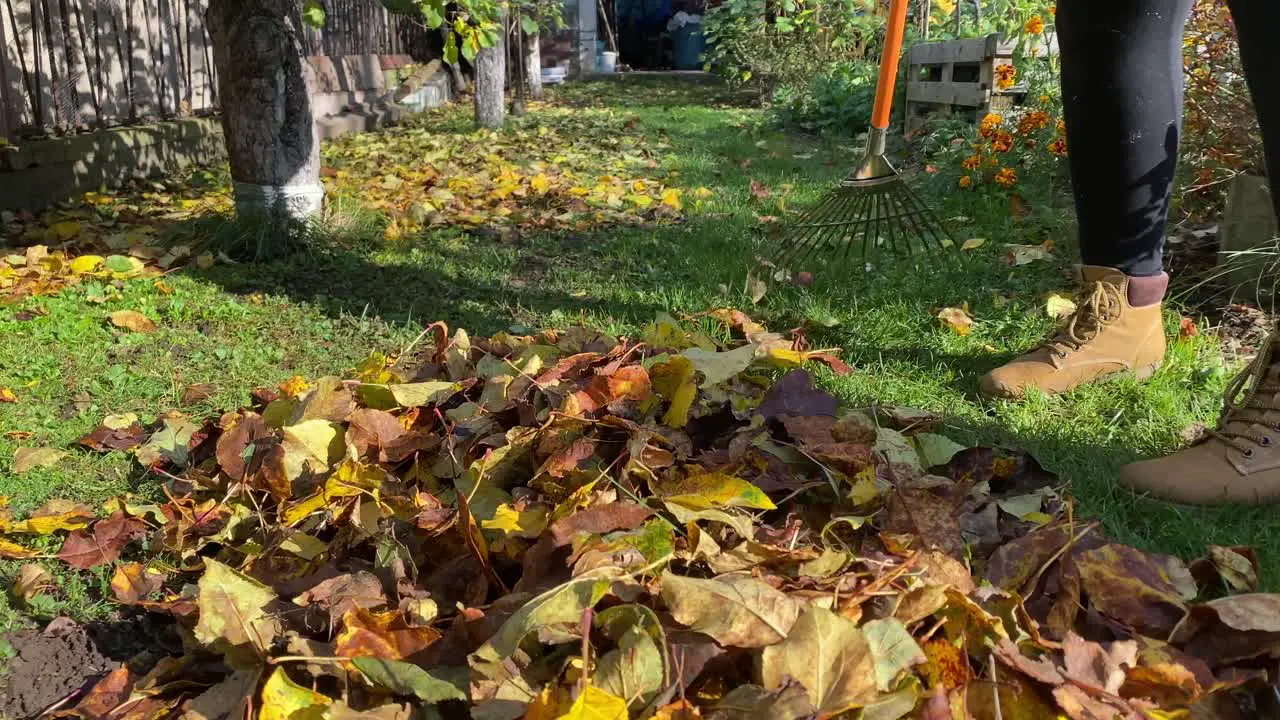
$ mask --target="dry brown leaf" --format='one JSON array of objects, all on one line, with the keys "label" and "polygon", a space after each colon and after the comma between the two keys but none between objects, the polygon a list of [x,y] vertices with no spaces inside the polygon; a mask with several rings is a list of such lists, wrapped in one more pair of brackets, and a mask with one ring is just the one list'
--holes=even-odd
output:
[{"label": "dry brown leaf", "polygon": [[156,324],[144,315],[136,311],[128,310],[122,310],[108,314],[109,320],[114,326],[134,332],[146,334],[154,333],[157,329]]}]

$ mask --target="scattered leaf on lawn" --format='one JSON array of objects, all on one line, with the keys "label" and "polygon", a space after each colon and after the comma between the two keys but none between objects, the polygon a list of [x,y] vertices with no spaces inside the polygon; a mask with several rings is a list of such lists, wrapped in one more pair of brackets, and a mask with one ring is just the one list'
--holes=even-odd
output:
[{"label": "scattered leaf on lawn", "polygon": [[1076,303],[1071,298],[1054,293],[1047,298],[1045,305],[1046,313],[1051,317],[1057,319],[1061,319],[1069,316],[1076,311],[1077,307]]},{"label": "scattered leaf on lawn", "polygon": [[157,328],[156,324],[144,315],[138,312],[129,310],[121,310],[109,314],[109,319],[114,326],[135,332],[149,334],[155,332]]},{"label": "scattered leaf on lawn", "polygon": [[40,594],[52,584],[53,576],[44,566],[32,563],[24,565],[20,568],[12,589],[14,595],[25,603]]},{"label": "scattered leaf on lawn", "polygon": [[53,467],[68,453],[53,448],[43,447],[39,448],[19,447],[14,452],[13,470],[14,474],[23,474],[35,468],[46,467]]},{"label": "scattered leaf on lawn", "polygon": [[964,308],[948,307],[938,311],[937,317],[944,326],[948,327],[957,334],[963,336],[971,334],[974,324],[974,320]]}]

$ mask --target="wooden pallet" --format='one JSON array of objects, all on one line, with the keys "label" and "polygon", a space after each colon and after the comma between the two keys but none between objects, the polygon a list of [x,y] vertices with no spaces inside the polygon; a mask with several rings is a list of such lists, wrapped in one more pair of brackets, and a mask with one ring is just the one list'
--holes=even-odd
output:
[{"label": "wooden pallet", "polygon": [[999,33],[985,37],[916,44],[909,49],[907,56],[905,133],[909,138],[922,127],[929,116],[946,116],[961,113],[971,116],[976,121],[989,112],[1005,112],[1020,102],[1026,93],[1018,87],[1001,91],[995,88],[995,67],[1012,63],[1013,43],[1003,42]]}]

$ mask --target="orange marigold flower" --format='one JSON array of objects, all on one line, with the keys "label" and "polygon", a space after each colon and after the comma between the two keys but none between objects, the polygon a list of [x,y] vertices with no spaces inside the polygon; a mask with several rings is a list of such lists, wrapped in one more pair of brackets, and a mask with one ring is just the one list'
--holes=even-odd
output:
[{"label": "orange marigold flower", "polygon": [[999,65],[993,70],[996,77],[996,84],[999,89],[1006,89],[1013,86],[1016,80],[1017,72],[1016,68],[1012,64]]},{"label": "orange marigold flower", "polygon": [[1003,122],[1003,118],[999,115],[992,113],[988,113],[982,120],[980,124],[979,136],[985,139],[988,139],[995,135],[996,130]]},{"label": "orange marigold flower", "polygon": [[1066,133],[1065,132],[1066,127],[1065,122],[1062,118],[1056,121],[1056,132],[1060,134]]},{"label": "orange marigold flower", "polygon": [[978,155],[973,155],[964,159],[962,165],[965,170],[973,170],[979,168],[982,161]]},{"label": "orange marigold flower", "polygon": [[1012,168],[1002,167],[997,173],[994,178],[996,182],[1007,187],[1011,187],[1017,183],[1017,174]]},{"label": "orange marigold flower", "polygon": [[1039,104],[1044,105],[1048,105],[1051,101],[1050,95],[1042,95],[1038,97]]},{"label": "orange marigold flower", "polygon": [[1048,113],[1042,110],[1038,110],[1024,114],[1018,123],[1018,130],[1021,134],[1026,135],[1036,130],[1043,128],[1048,124],[1050,119]]},{"label": "orange marigold flower", "polygon": [[1013,136],[1009,133],[1005,131],[999,131],[991,141],[991,146],[994,151],[999,152],[1007,152],[1013,147]]},{"label": "orange marigold flower", "polygon": [[960,188],[968,188],[972,186],[973,182],[972,177],[966,175],[960,177],[958,183]]},{"label": "orange marigold flower", "polygon": [[1054,17],[1056,17],[1056,5],[1051,5],[1048,9],[1049,14]]},{"label": "orange marigold flower", "polygon": [[1024,25],[1024,31],[1033,35],[1038,35],[1043,32],[1045,25],[1043,18],[1038,14],[1032,16]]},{"label": "orange marigold flower", "polygon": [[1048,148],[1051,153],[1057,156],[1062,156],[1066,154],[1067,150],[1066,140],[1063,138],[1057,138],[1049,144]]}]

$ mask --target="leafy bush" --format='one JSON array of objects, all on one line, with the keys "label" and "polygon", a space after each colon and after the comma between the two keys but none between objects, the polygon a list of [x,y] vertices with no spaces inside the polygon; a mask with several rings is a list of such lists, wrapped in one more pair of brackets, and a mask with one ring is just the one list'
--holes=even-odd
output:
[{"label": "leafy bush", "polygon": [[1188,219],[1201,220],[1222,210],[1229,179],[1242,172],[1262,173],[1263,162],[1261,136],[1249,91],[1245,81],[1236,36],[1229,11],[1221,0],[1198,0],[1189,21],[1184,45],[1185,109],[1179,184],[1181,191],[1175,199],[1175,208]]},{"label": "leafy bush", "polygon": [[768,95],[786,85],[796,92],[806,87],[834,64],[876,57],[878,53],[879,32],[884,22],[874,14],[875,0],[727,0],[709,11],[704,18],[704,32],[707,39],[706,65],[735,85],[751,85]]},{"label": "leafy bush", "polygon": [[857,132],[865,129],[870,115],[875,93],[877,69],[873,62],[840,62],[829,67],[809,82],[798,86],[785,84],[776,89],[773,95],[772,115],[779,124],[814,131]]}]

